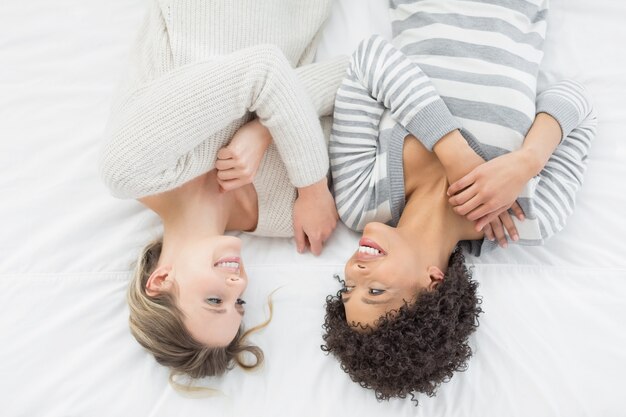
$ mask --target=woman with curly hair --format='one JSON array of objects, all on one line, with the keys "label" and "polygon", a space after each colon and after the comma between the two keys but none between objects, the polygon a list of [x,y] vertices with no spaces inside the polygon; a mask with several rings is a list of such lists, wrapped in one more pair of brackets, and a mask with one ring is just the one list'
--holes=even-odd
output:
[{"label": "woman with curly hair", "polygon": [[439,384],[450,379],[455,371],[464,370],[471,355],[468,338],[478,325],[480,299],[476,283],[465,265],[462,247],[476,255],[511,242],[537,246],[561,229],[574,206],[575,195],[581,185],[589,146],[595,132],[595,115],[581,85],[565,80],[536,96],[536,83],[546,27],[547,1],[429,1],[391,0],[393,43],[376,36],[362,42],[354,53],[347,73],[337,94],[330,146],[331,168],[336,205],[342,221],[353,230],[362,231],[358,249],[345,265],[343,287],[336,296],[328,296],[323,350],[333,354],[356,383],[373,390],[379,400],[423,394],[434,395]]},{"label": "woman with curly hair", "polygon": [[[263,236],[295,237],[299,252],[308,246],[317,255],[339,219],[327,184],[328,152],[319,117],[331,116],[335,94],[347,67],[347,57],[311,65],[320,28],[330,13],[331,0],[296,2],[281,0],[254,1],[152,0],[131,56],[131,67],[111,110],[101,162],[101,176],[115,197],[137,199],[162,219],[164,235],[142,251],[128,293],[131,332],[138,342],[174,374],[185,374],[193,378],[220,375],[236,365],[252,369],[263,361],[261,349],[247,342],[242,323],[248,278],[241,257],[241,240],[224,232],[241,231]],[[253,358],[245,362],[246,351]]]}]

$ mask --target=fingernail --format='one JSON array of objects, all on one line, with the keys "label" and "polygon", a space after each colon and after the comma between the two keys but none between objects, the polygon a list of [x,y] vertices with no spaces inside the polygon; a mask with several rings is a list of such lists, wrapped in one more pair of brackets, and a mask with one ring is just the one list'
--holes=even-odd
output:
[{"label": "fingernail", "polygon": [[519,220],[523,221],[525,218],[525,216],[521,214],[518,216]]},{"label": "fingernail", "polygon": [[508,247],[508,243],[504,242],[502,245],[503,248],[507,248]]},{"label": "fingernail", "polygon": [[519,236],[516,234],[513,235],[513,240],[516,241],[520,240],[519,239]]}]

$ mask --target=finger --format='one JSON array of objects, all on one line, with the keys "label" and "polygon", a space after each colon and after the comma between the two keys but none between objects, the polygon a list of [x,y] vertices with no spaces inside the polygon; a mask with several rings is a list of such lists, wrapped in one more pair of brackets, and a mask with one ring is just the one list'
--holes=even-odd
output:
[{"label": "finger", "polygon": [[495,237],[501,247],[506,248],[508,245],[506,237],[504,231],[504,229],[499,217],[495,219],[490,223],[492,227]]},{"label": "finger", "polygon": [[466,216],[468,220],[473,221],[479,220],[479,219],[492,213],[496,213],[496,215],[500,212],[502,211],[500,210],[493,210],[490,206],[486,204],[483,204],[479,206],[479,207],[472,211]]},{"label": "finger", "polygon": [[227,180],[228,181],[219,180],[218,178],[218,184],[225,192],[234,190],[246,184],[245,182],[239,179]]},{"label": "finger", "polygon": [[475,176],[474,171],[471,172],[455,182],[448,188],[447,193],[448,196],[451,196],[466,188],[475,182]]},{"label": "finger", "polygon": [[224,148],[219,149],[217,154],[217,158],[220,159],[229,159],[233,157],[233,154],[231,150],[227,147],[222,147]]},{"label": "finger", "polygon": [[455,195],[449,199],[449,203],[453,206],[458,206],[463,204],[470,200],[470,199],[476,195],[476,187],[473,185]]},{"label": "finger", "polygon": [[519,235],[512,217],[508,211],[505,211],[499,215],[501,221],[508,234],[514,242],[519,240]]},{"label": "finger", "polygon": [[234,168],[236,164],[234,159],[217,159],[215,163],[215,167],[218,171],[223,170],[221,171]]},{"label": "finger", "polygon": [[322,251],[323,242],[321,238],[316,238],[312,239],[309,235],[309,240],[311,252],[316,256],[320,255]]},{"label": "finger", "polygon": [[526,218],[525,217],[523,210],[516,200],[511,207],[511,209],[516,217],[521,221],[522,221]]},{"label": "finger", "polygon": [[471,212],[471,211],[475,209],[482,204],[478,195],[473,196],[469,201],[462,205],[454,207],[454,211],[458,214],[462,216],[464,216]]},{"label": "finger", "polygon": [[483,229],[484,233],[488,240],[492,241],[494,240],[494,236],[492,228],[490,224],[487,224]]},{"label": "finger", "polygon": [[239,178],[239,174],[238,170],[234,169],[230,169],[226,170],[218,170],[217,175],[218,180],[225,181],[231,180]]},{"label": "finger", "polygon": [[496,211],[497,212],[492,212],[476,220],[475,226],[475,230],[478,231],[482,230],[486,227],[496,218],[497,218],[500,213]]},{"label": "finger", "polygon": [[306,245],[306,236],[301,226],[294,222],[294,236],[296,243],[297,250],[299,253],[303,253]]}]

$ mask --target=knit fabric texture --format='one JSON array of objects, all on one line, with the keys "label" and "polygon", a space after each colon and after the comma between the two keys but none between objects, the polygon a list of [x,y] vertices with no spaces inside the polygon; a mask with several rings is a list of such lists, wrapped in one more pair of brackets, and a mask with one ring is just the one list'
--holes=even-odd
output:
[{"label": "knit fabric texture", "polygon": [[340,57],[326,62],[311,64],[320,30],[330,11],[331,2],[327,0],[292,2],[277,0],[206,1],[194,0],[151,1],[132,52],[130,67],[113,102],[100,163],[101,176],[113,195],[120,198],[139,198],[171,190],[214,168],[218,150],[227,144],[239,127],[256,117],[269,129],[274,140],[265,154],[253,183],[258,197],[259,217],[254,234],[272,236],[293,236],[292,211],[298,187],[310,185],[325,177],[328,170],[327,146],[319,117],[332,115],[335,94],[345,72],[347,57]]}]

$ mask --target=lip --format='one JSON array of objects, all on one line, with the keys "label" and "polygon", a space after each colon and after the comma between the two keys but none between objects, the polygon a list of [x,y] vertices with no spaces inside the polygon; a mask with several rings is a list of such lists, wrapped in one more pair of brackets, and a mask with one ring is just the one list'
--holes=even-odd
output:
[{"label": "lip", "polygon": [[219,259],[214,263],[214,267],[221,263],[232,262],[232,263],[236,263],[240,266],[237,268],[223,267],[219,267],[222,269],[229,270],[234,272],[238,271],[241,267],[241,261],[240,257],[234,256],[227,256]]},{"label": "lip", "polygon": [[356,255],[357,259],[361,261],[365,261],[382,257],[388,254],[383,250],[381,246],[374,241],[368,238],[362,237],[359,242],[359,246],[365,246],[373,248],[379,251],[381,254],[371,254],[360,252],[357,249]]}]

